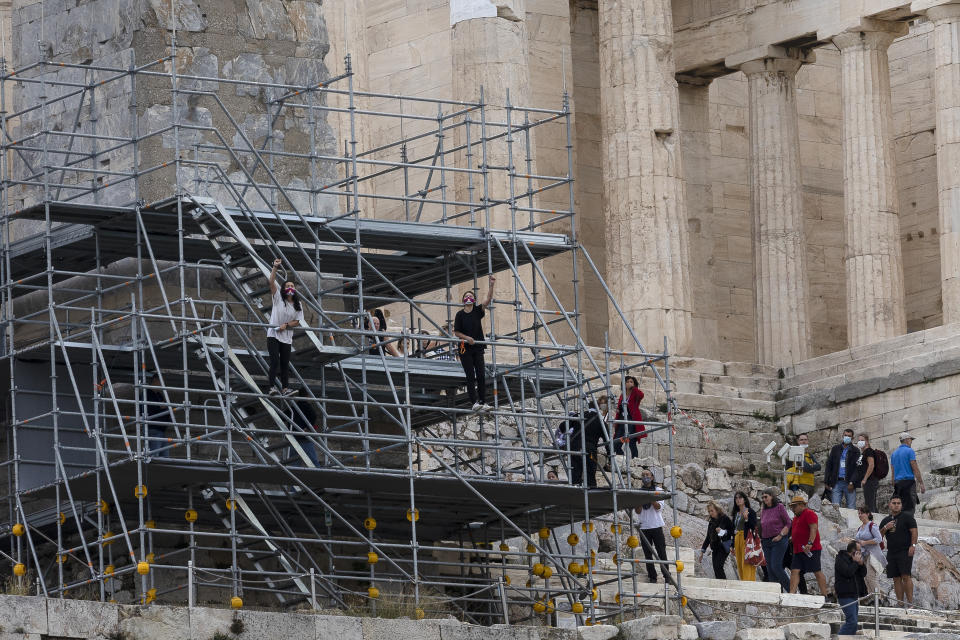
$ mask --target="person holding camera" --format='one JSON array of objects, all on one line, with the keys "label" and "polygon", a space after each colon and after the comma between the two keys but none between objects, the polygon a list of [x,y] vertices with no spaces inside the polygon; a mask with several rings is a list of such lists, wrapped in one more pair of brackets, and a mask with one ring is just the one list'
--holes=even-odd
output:
[{"label": "person holding camera", "polygon": [[803,463],[794,462],[787,470],[786,484],[792,494],[802,490],[808,498],[814,494],[815,484],[815,473],[821,469],[820,465],[809,451],[809,439],[807,434],[799,434],[796,439],[796,446],[805,447]]},{"label": "person holding camera", "polygon": [[838,635],[858,635],[858,620],[859,598],[864,590],[863,583],[867,571],[862,553],[859,548],[857,541],[851,541],[847,546],[845,551],[838,553],[835,562],[835,589],[838,603],[844,614],[845,621],[838,631]]}]

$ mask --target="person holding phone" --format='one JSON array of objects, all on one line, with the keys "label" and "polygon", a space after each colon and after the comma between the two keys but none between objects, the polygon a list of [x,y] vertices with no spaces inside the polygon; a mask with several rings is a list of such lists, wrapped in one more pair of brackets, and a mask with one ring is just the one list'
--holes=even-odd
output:
[{"label": "person holding phone", "polygon": [[284,282],[282,290],[277,286],[277,272],[283,261],[278,258],[273,261],[273,267],[269,277],[269,283],[272,299],[269,328],[267,332],[267,342],[269,358],[268,380],[270,385],[269,394],[274,395],[280,393],[287,395],[293,392],[289,387],[289,363],[292,347],[293,331],[304,319],[301,302],[292,279]]}]

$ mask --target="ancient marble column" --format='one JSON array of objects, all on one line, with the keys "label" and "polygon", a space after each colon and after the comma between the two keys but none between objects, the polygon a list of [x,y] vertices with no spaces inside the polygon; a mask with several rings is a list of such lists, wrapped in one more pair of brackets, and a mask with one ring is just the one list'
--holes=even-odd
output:
[{"label": "ancient marble column", "polygon": [[710,104],[709,95],[712,78],[688,75],[678,76],[683,177],[685,185],[692,301],[692,333],[691,352],[702,358],[720,359],[716,297],[717,293],[714,281],[715,240],[712,226],[714,205],[711,179]]},{"label": "ancient marble column", "polygon": [[[631,326],[647,351],[661,351],[665,335],[673,353],[689,353],[692,322],[686,210],[678,134],[678,91],[675,73],[671,3],[667,0],[599,0],[599,31],[604,205],[607,247],[606,280]],[[611,307],[609,338],[613,347],[636,348],[616,310]]]},{"label": "ancient marble column", "polygon": [[906,32],[906,25],[867,20],[856,28],[834,36],[833,41],[841,51],[841,73],[845,215],[844,220],[848,331],[848,343],[851,347],[868,344],[903,334],[906,328],[902,260],[899,235],[898,194],[894,151],[889,69],[887,51],[892,40]]},{"label": "ancient marble column", "polygon": [[788,366],[809,358],[809,338],[808,287],[803,219],[801,171],[795,77],[801,65],[800,57],[771,46],[758,57],[748,54],[745,61],[736,64],[748,79],[749,136],[750,148],[749,158],[756,284],[756,330],[758,363],[779,367]]},{"label": "ancient marble column", "polygon": [[950,2],[931,7],[925,12],[934,26],[934,71],[936,122],[936,149],[937,153],[943,324],[960,322],[960,2]]},{"label": "ancient marble column", "polygon": [[[501,136],[486,145],[487,163],[490,167],[515,167],[522,173],[526,173],[525,160],[527,153],[524,136],[513,133],[513,155],[509,153],[503,124],[507,121],[506,103],[509,96],[510,105],[531,107],[531,96],[526,21],[526,0],[502,0],[484,3],[473,0],[450,0],[453,89],[455,99],[473,102],[479,101],[481,87],[486,105],[487,137]],[[487,179],[488,199],[503,202],[510,199],[509,181],[505,170],[491,171]],[[491,227],[509,230],[513,224],[509,204],[499,204],[491,209]],[[481,165],[482,152],[477,142],[481,134],[479,124],[471,128],[474,167]],[[465,174],[456,174],[458,200],[465,201],[470,197]],[[472,201],[479,203],[483,196],[483,178],[474,175]],[[526,190],[526,181],[520,180],[514,183],[515,196]],[[530,220],[528,214],[518,215],[518,228]],[[465,144],[465,131],[460,130],[457,144]],[[513,127],[521,123],[516,120],[519,116],[515,111],[511,114]],[[478,124],[482,116],[474,112],[470,117]],[[530,156],[535,157],[535,147],[531,141]],[[485,220],[478,220],[477,224],[483,225]]]}]

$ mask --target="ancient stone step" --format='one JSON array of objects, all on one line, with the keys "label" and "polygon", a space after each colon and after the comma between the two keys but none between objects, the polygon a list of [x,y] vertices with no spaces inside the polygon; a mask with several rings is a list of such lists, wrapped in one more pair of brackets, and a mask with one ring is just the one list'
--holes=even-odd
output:
[{"label": "ancient stone step", "polygon": [[699,394],[677,393],[674,397],[681,408],[689,410],[728,413],[742,415],[762,414],[772,416],[776,414],[776,403],[771,400],[761,400],[741,398],[734,398],[719,396]]},{"label": "ancient stone step", "polygon": [[709,383],[722,384],[741,389],[761,390],[774,392],[779,389],[781,384],[779,379],[775,377],[744,376],[703,374],[700,377],[703,383]]},{"label": "ancient stone step", "polygon": [[718,383],[710,383],[704,382],[700,384],[700,390],[703,395],[708,395],[770,401],[775,401],[775,392],[768,390],[744,388]]}]

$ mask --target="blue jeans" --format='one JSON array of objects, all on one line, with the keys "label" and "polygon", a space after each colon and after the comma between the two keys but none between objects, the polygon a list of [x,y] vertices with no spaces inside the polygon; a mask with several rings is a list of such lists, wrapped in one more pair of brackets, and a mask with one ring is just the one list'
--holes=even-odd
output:
[{"label": "blue jeans", "polygon": [[[314,442],[311,438],[303,436],[297,436],[297,440],[306,455],[316,468],[320,466],[319,459]],[[293,455],[296,460],[299,460],[295,453],[291,448],[291,455]]]},{"label": "blue jeans", "polygon": [[858,615],[859,604],[857,598],[838,598],[838,602],[845,616],[845,621],[838,631],[838,635],[857,635]]},{"label": "blue jeans", "polygon": [[[832,495],[831,500],[835,505],[842,506],[852,509],[856,508],[856,489],[849,490],[847,481],[842,479],[838,479],[832,490]],[[841,501],[842,497],[845,501],[845,506]]]},{"label": "blue jeans", "polygon": [[147,431],[148,438],[147,445],[147,449],[151,456],[161,458],[165,458],[170,457],[170,449],[165,447],[169,446],[166,440],[166,426],[155,426],[152,424],[148,424]]},{"label": "blue jeans", "polygon": [[789,538],[785,537],[778,542],[774,542],[772,537],[762,539],[762,546],[766,563],[767,573],[770,581],[778,582],[783,589],[784,593],[789,593],[790,581],[783,567],[783,562],[787,547],[790,542]]}]

